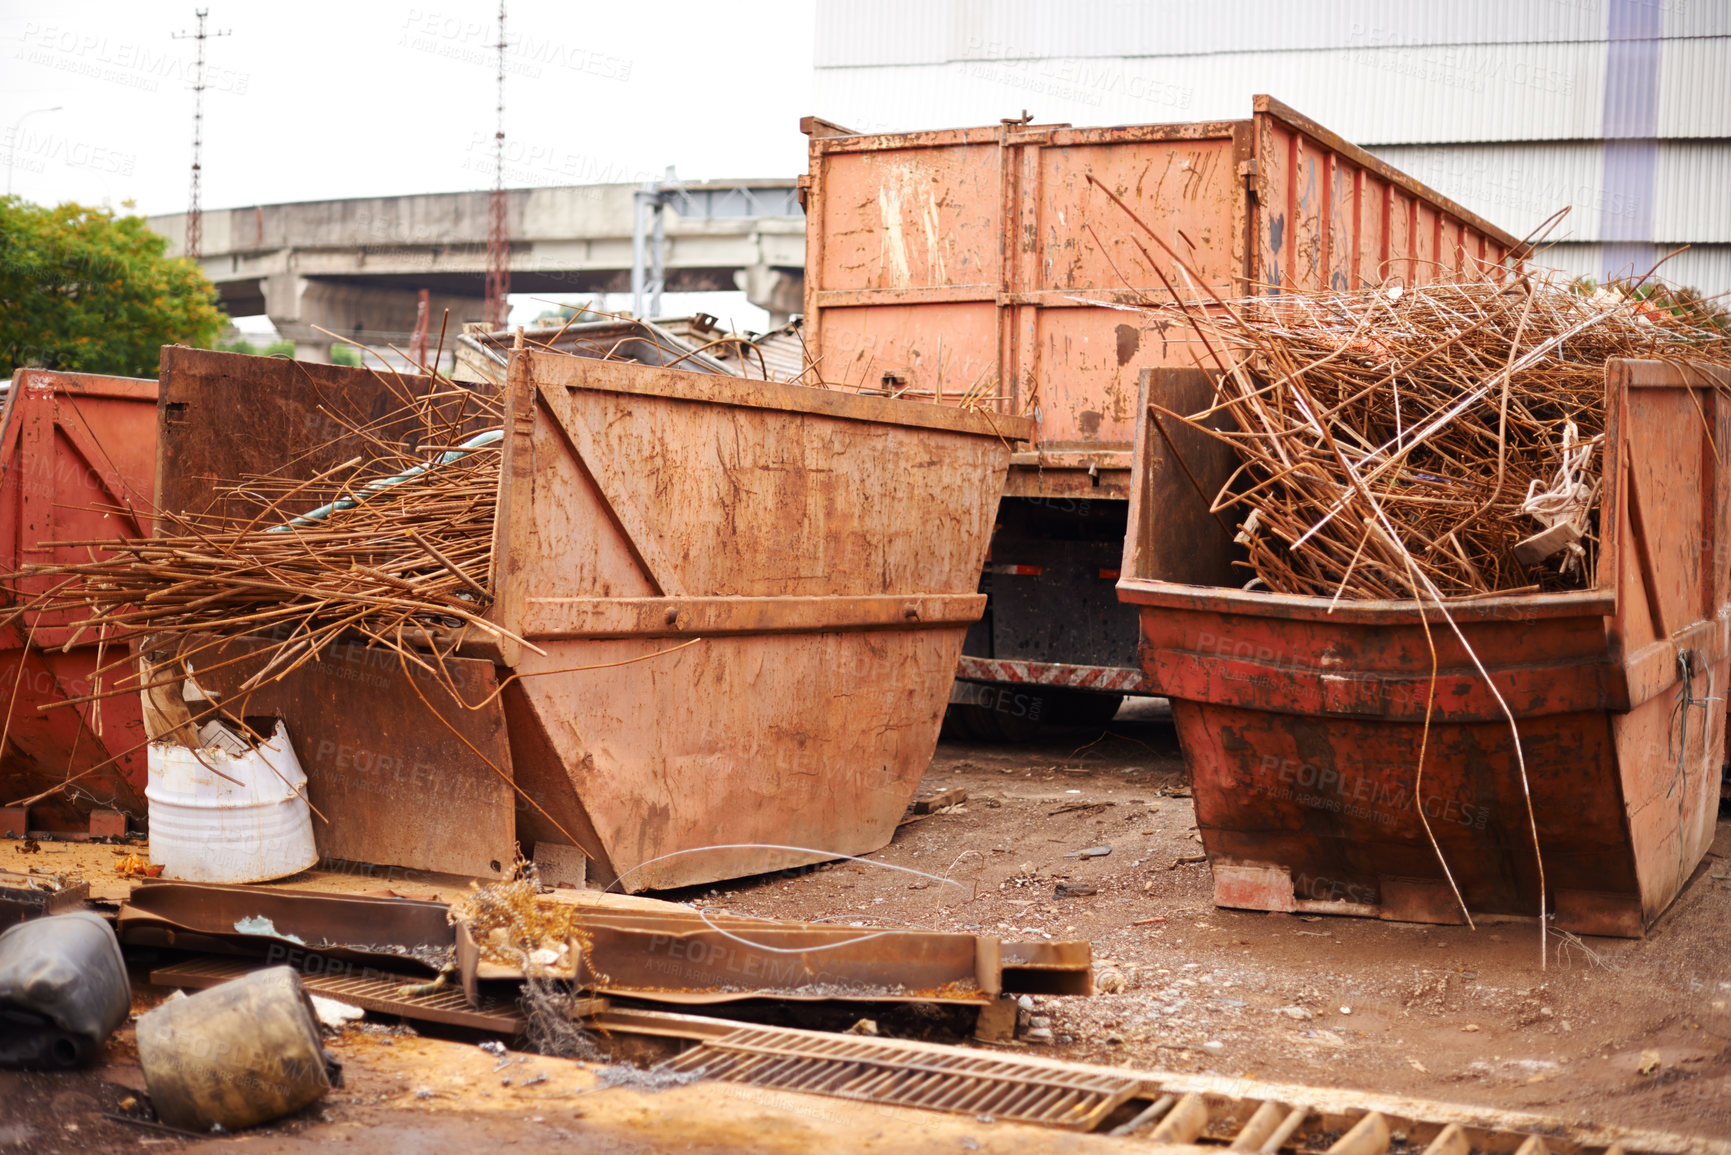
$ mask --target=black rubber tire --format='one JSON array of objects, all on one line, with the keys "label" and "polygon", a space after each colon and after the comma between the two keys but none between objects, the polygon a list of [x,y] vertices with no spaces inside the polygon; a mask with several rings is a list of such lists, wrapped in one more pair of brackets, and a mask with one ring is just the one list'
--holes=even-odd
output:
[{"label": "black rubber tire", "polygon": [[1013,709],[975,703],[949,703],[944,718],[942,735],[952,740],[1015,744],[1029,742],[1048,726],[1103,727],[1111,722],[1123,700],[1124,695],[1029,685],[1003,687],[1013,703]]},{"label": "black rubber tire", "polygon": [[1125,695],[1072,690],[1057,690],[1048,695],[1048,706],[1042,715],[1042,721],[1059,725],[1103,727],[1112,721],[1123,701]]},{"label": "black rubber tire", "polygon": [[972,741],[977,740],[972,728],[963,713],[968,707],[958,703],[951,703],[947,705],[941,724],[940,738],[953,741]]},{"label": "black rubber tire", "polygon": [[1020,743],[1030,741],[1041,729],[1040,721],[1018,716],[1011,713],[975,704],[952,704],[949,709],[956,712],[962,725],[966,727],[976,741],[995,743]]}]

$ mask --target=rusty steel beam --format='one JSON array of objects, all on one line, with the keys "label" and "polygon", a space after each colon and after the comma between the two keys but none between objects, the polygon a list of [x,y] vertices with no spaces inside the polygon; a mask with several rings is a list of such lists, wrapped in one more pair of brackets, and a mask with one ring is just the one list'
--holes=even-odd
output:
[{"label": "rusty steel beam", "polygon": [[[698,1005],[759,998],[805,1001],[931,1002],[980,1005],[1008,992],[1091,994],[1091,946],[1088,942],[1004,943],[991,936],[791,923],[687,910],[668,904],[668,910],[589,907],[572,916],[573,967],[562,974],[581,987],[611,996],[627,996],[680,1005]],[[456,930],[457,960],[465,990],[475,999],[482,980],[521,978],[522,966],[487,958],[461,921]]]},{"label": "rusty steel beam", "polygon": [[[333,894],[266,887],[158,881],[142,882],[122,905],[115,925],[123,943],[221,951],[268,953],[273,961],[295,963],[285,952],[360,963],[418,964],[437,970],[455,940],[443,902]],[[237,921],[267,918],[275,934],[237,931]]]}]

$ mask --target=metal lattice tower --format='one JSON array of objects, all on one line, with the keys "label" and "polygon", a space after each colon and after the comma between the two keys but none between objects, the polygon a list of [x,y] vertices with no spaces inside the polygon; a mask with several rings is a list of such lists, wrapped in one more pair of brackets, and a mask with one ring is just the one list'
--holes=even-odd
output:
[{"label": "metal lattice tower", "polygon": [[202,134],[202,112],[203,96],[206,85],[205,41],[209,38],[230,35],[228,31],[206,33],[207,9],[196,9],[195,13],[197,20],[196,32],[171,34],[173,39],[193,39],[196,43],[196,58],[193,88],[195,100],[189,204],[187,215],[184,254],[190,260],[199,261],[202,250],[201,170]]},{"label": "metal lattice tower", "polygon": [[506,50],[505,25],[506,12],[504,0],[500,0],[498,19],[498,61],[495,147],[496,153],[495,185],[491,195],[485,295],[487,323],[496,331],[504,329],[508,321],[509,265],[509,238],[504,173],[505,54]]}]

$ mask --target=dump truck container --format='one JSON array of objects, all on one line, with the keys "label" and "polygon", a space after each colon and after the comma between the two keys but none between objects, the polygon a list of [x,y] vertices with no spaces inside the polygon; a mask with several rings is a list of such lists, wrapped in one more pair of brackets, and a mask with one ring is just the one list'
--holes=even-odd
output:
[{"label": "dump truck container", "polygon": [[1099,181],[1174,249],[1209,290],[1225,297],[1400,281],[1411,286],[1467,268],[1495,269],[1510,261],[1518,239],[1270,97],[1257,96],[1249,119],[1093,128],[1008,122],[986,127],[862,136],[812,117],[802,123],[809,136],[805,341],[825,381],[945,403],[982,395],[1000,412],[1032,415],[1035,441],[1013,456],[982,589],[991,601],[964,648],[956,691],[963,720],[982,736],[1023,734],[1040,717],[1089,721],[1110,715],[1120,694],[1151,692],[1136,659],[1136,615],[1113,594],[1125,531],[1138,372],[1147,367],[1195,364],[1187,331],[1157,317],[1114,309],[1113,303],[1172,300],[1145,253],[1170,277],[1172,261],[1089,177]]},{"label": "dump truck container", "polygon": [[[29,564],[68,563],[87,558],[85,549],[46,543],[149,535],[153,508],[157,381],[22,368],[13,379],[0,420],[0,573]],[[31,827],[56,831],[83,831],[92,808],[115,809],[143,818],[147,772],[141,711],[136,694],[88,701],[99,660],[110,662],[125,656],[126,639],[86,630],[75,638],[70,615],[29,613],[0,632],[0,693],[9,704],[5,749],[0,754],[0,806],[72,779],[71,787],[30,805]],[[49,579],[25,579],[19,587],[29,593],[49,587]],[[124,670],[109,673],[110,685]]]},{"label": "dump truck container", "polygon": [[[1611,361],[1606,372],[1607,425],[1597,570],[1589,590],[1480,597],[1449,602],[1449,610],[1516,718],[1532,805],[1530,820],[1510,725],[1463,646],[1427,605],[1439,666],[1422,780],[1417,773],[1433,667],[1414,602],[1355,601],[1243,591],[1228,576],[1231,544],[1148,417],[1148,399],[1199,411],[1198,372],[1151,371],[1146,380],[1119,597],[1140,612],[1143,665],[1154,691],[1168,696],[1193,785],[1199,831],[1213,870],[1216,905],[1246,909],[1343,913],[1442,924],[1463,919],[1440,863],[1444,862],[1473,914],[1538,917],[1542,857],[1545,910],[1560,928],[1584,934],[1638,936],[1667,907],[1702,859],[1714,834],[1725,739],[1724,693],[1731,667],[1731,471],[1720,460],[1731,433],[1731,372],[1642,361]],[[1234,467],[1230,449],[1187,427],[1173,438],[1206,489]]]},{"label": "dump truck container", "polygon": [[[336,653],[230,708],[284,718],[306,774],[321,854],[443,871],[465,855],[496,872],[511,843],[576,842],[591,859],[591,878],[632,891],[707,882],[874,850],[888,843],[932,755],[964,634],[985,607],[976,587],[1013,442],[1029,435],[1028,419],[822,389],[517,350],[507,376],[489,619],[529,644],[469,636],[454,662],[468,662],[463,710],[435,683],[410,687],[398,663]],[[164,509],[209,509],[211,476],[235,471],[307,477],[346,461],[360,446],[321,416],[345,405],[387,430],[399,399],[426,391],[425,380],[171,348],[164,353],[161,491]],[[233,695],[245,667],[212,672],[211,689]],[[426,767],[413,784],[402,779],[406,765]],[[244,396],[245,415],[219,421]]]}]

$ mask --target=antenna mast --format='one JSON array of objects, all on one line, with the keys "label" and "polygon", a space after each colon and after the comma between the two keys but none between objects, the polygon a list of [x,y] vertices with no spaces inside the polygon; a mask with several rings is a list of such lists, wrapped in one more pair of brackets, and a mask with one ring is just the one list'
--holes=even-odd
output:
[{"label": "antenna mast", "polygon": [[505,37],[506,0],[500,0],[498,19],[497,117],[495,138],[496,160],[495,185],[491,195],[485,295],[486,321],[496,332],[505,329],[508,318],[507,298],[510,278],[507,203],[504,182],[504,125],[505,55],[507,44]]},{"label": "antenna mast", "polygon": [[209,38],[230,35],[228,31],[206,33],[207,9],[196,9],[197,32],[172,34],[172,39],[193,39],[196,43],[196,58],[194,83],[195,103],[189,205],[186,220],[184,255],[195,262],[200,260],[202,251],[201,171],[203,94],[206,86],[205,41]]}]

